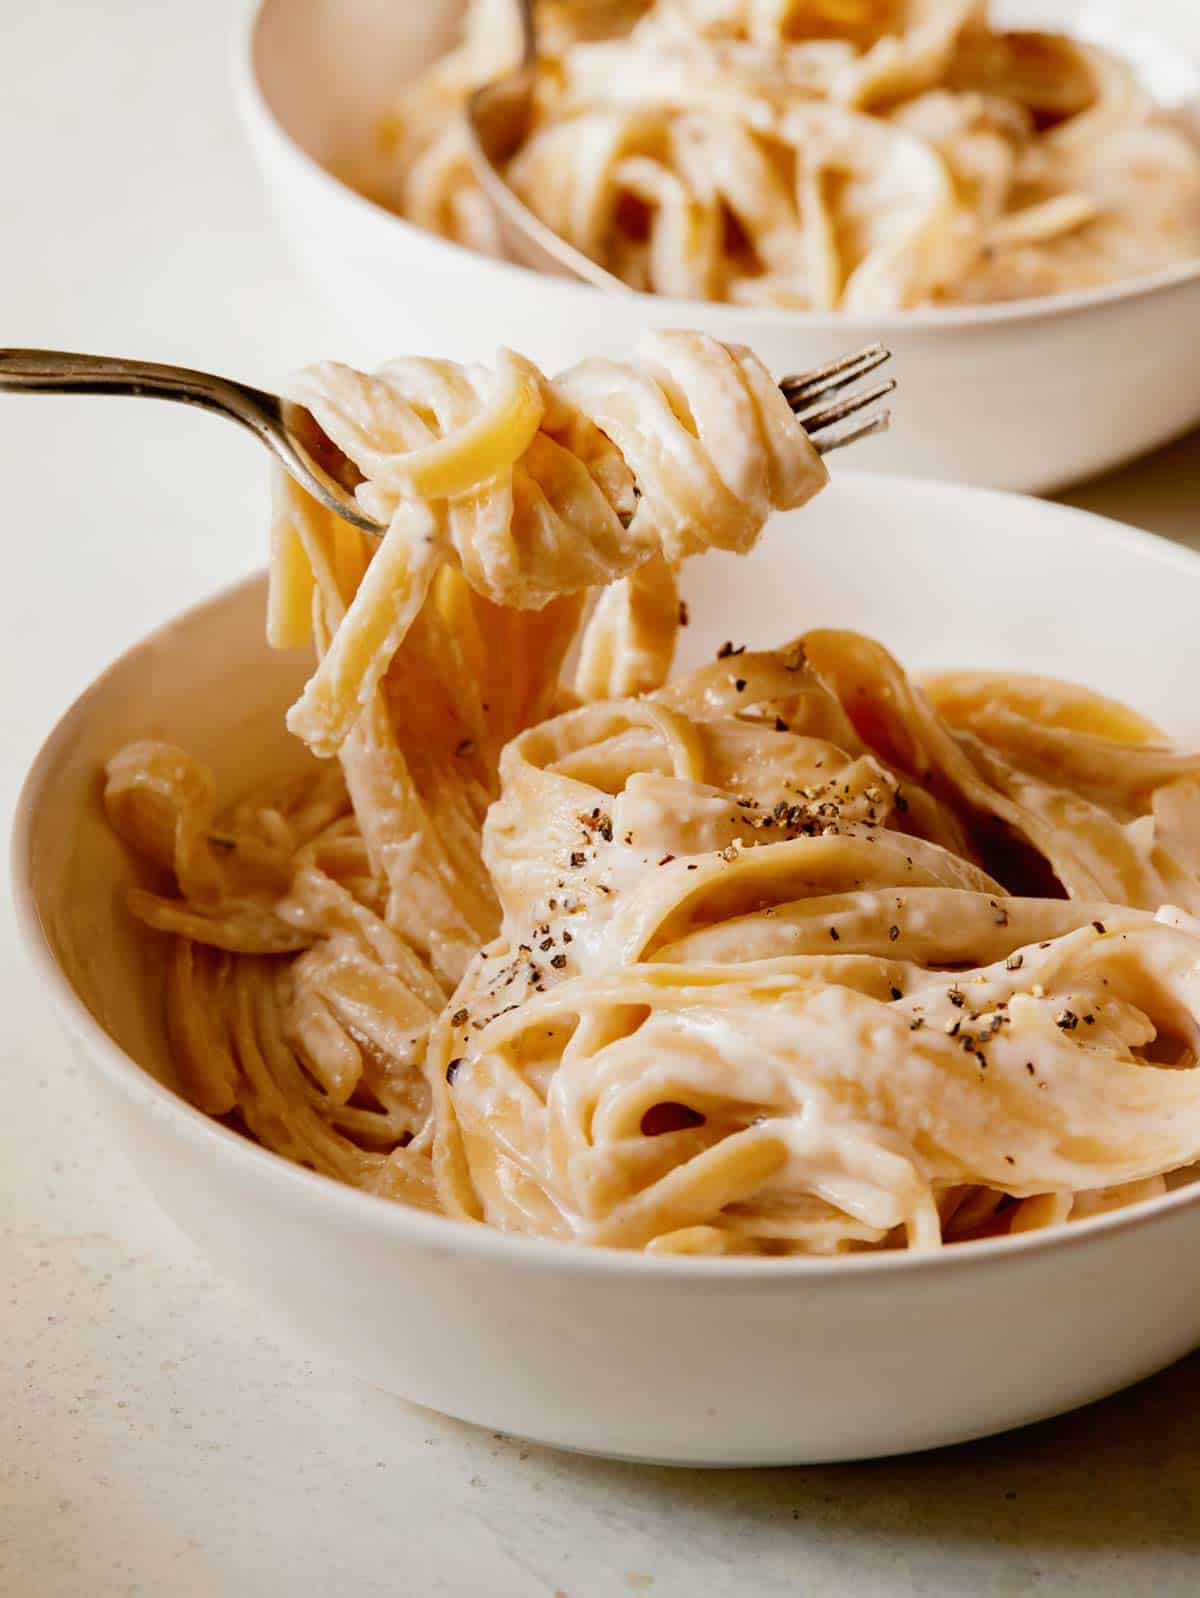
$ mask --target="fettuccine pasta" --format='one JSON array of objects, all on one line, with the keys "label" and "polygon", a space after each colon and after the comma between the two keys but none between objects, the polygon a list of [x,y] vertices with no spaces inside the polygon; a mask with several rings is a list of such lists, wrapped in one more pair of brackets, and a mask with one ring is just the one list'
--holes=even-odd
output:
[{"label": "fettuccine pasta", "polygon": [[290,721],[317,754],[305,775],[220,806],[210,775],[183,751],[159,741],[131,745],[108,763],[109,819],[148,868],[129,909],[167,939],[166,1028],[181,1082],[193,1101],[292,1161],[391,1199],[512,1232],[673,1254],[819,1254],[916,1247],[1056,1225],[1153,1194],[1200,1155],[1200,754],[1175,749],[1140,715],[1084,689],[1022,675],[950,672],[915,683],[880,644],[848,631],[811,630],[762,652],[728,641],[708,664],[671,680],[675,636],[688,619],[675,568],[707,547],[749,551],[771,508],[800,504],[825,481],[822,464],[763,369],[748,352],[686,333],[658,335],[634,363],[588,363],[552,381],[513,355],[490,371],[431,361],[395,361],[372,377],[329,365],[307,373],[297,389],[366,476],[358,498],[390,527],[378,548],[281,479],[273,535],[271,629],[284,647],[312,636],[319,664]]},{"label": "fettuccine pasta", "polygon": [[[992,29],[982,0],[668,0],[546,1],[538,9],[541,55],[534,126],[506,170],[514,189],[550,227],[636,289],[676,297],[809,309],[884,312],[922,304],[1002,300],[1083,288],[1157,270],[1200,255],[1200,144],[1157,109],[1127,63],[1089,43],[1060,35]],[[503,254],[500,234],[471,173],[461,111],[468,93],[513,65],[520,45],[510,0],[472,0],[459,46],[408,87],[380,130],[380,171],[368,186],[377,197],[417,224],[485,253]]]}]

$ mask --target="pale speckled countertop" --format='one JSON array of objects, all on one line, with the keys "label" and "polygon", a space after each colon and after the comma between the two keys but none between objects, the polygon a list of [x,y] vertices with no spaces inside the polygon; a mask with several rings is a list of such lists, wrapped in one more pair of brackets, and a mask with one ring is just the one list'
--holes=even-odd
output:
[{"label": "pale speckled countertop", "polygon": [[[170,1594],[174,1598],[266,1598],[266,1594],[482,1595],[492,1598],[606,1598],[610,1595],[866,1598],[1078,1594],[1088,1598],[1191,1598],[1200,1588],[1200,1356],[1105,1404],[1004,1438],[898,1462],[784,1471],[690,1473],[590,1461],[523,1447],[416,1409],[302,1357],[261,1326],[255,1306],[222,1281],[159,1214],[108,1139],[18,953],[6,909],[0,933],[0,1594],[13,1598]],[[360,356],[293,272],[245,160],[224,94],[225,48],[239,0],[55,0],[54,5],[3,8],[5,200],[0,210],[0,275],[6,339],[203,362],[267,382],[310,355]],[[1,809],[7,818],[22,773],[51,718],[126,640],[258,561],[264,478],[255,451],[226,429],[164,409],[0,400],[7,579],[0,587]],[[1069,495],[1071,500],[1200,545],[1200,437]],[[210,476],[188,484],[204,447]]]}]

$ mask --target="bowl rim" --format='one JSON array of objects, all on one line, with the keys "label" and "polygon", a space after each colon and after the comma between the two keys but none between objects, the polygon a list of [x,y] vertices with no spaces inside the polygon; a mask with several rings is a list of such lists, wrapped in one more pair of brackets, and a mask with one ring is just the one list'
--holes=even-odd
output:
[{"label": "bowl rim", "polygon": [[[142,651],[169,645],[173,631],[223,609],[255,587],[265,590],[266,573],[260,568],[214,591],[127,646],[61,713],[35,755],[17,797],[10,843],[10,878],[19,942],[51,995],[59,1021],[113,1086],[160,1122],[164,1134],[180,1138],[216,1162],[228,1157],[248,1181],[270,1186],[276,1198],[327,1212],[327,1218],[359,1224],[396,1243],[438,1248],[530,1268],[641,1275],[662,1279],[705,1278],[786,1286],[798,1280],[853,1281],[898,1271],[911,1274],[1014,1264],[1023,1257],[1088,1246],[1111,1234],[1140,1229],[1187,1209],[1200,1209],[1200,1180],[1123,1208],[1044,1230],[954,1243],[928,1252],[901,1250],[832,1256],[742,1257],[676,1256],[582,1245],[578,1242],[515,1234],[410,1207],[300,1167],[209,1117],[149,1073],[106,1032],[70,982],[54,954],[39,912],[32,868],[35,825],[41,799],[64,752],[76,742],[76,731],[111,679]],[[913,498],[980,497],[1002,502],[1015,514],[1089,523],[1087,538],[1132,551],[1194,580],[1200,579],[1200,553],[1092,512],[1008,492],[895,474],[844,473],[855,490],[894,504],[897,495]]]},{"label": "bowl rim", "polygon": [[[751,321],[765,330],[780,327],[818,332],[877,332],[890,336],[913,328],[927,333],[1035,323],[1058,316],[1073,316],[1162,294],[1200,281],[1200,255],[1166,268],[1090,288],[974,305],[922,306],[891,312],[819,311],[674,298],[631,289],[624,298],[680,325],[692,325],[700,312],[716,336],[734,335]],[[250,141],[264,140],[298,178],[351,218],[441,255],[448,268],[496,273],[518,287],[556,293],[615,298],[591,283],[537,271],[517,263],[477,252],[418,226],[353,188],[303,148],[275,112],[259,77],[256,60],[258,35],[268,8],[288,0],[250,0],[232,32],[230,65],[235,108]]]}]

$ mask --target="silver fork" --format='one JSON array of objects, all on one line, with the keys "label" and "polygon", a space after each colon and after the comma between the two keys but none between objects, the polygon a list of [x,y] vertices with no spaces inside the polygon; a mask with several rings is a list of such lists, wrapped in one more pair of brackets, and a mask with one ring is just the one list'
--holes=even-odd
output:
[{"label": "silver fork", "polygon": [[[110,394],[159,399],[197,406],[231,419],[254,434],[303,488],[350,524],[375,537],[383,536],[387,528],[364,513],[354,496],[354,489],[365,480],[355,463],[330,439],[307,407],[276,394],[214,374],[171,365],[46,350],[0,349],[0,390],[15,392]],[[887,428],[890,412],[866,410],[896,386],[892,379],[856,391],[853,386],[887,360],[890,352],[876,344],[807,373],[782,379],[780,387],[819,452],[825,454]]]},{"label": "silver fork", "polygon": [[514,192],[503,173],[506,163],[524,143],[533,122],[538,48],[533,0],[515,0],[521,40],[521,58],[511,70],[475,90],[466,101],[464,118],[468,159],[476,181],[488,203],[508,255],[518,263],[537,271],[575,278],[611,293],[630,294],[631,287],[547,226]]}]

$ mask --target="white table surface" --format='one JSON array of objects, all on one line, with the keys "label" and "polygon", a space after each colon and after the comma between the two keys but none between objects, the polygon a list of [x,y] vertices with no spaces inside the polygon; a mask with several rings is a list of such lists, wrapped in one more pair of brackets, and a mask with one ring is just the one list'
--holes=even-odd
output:
[{"label": "white table surface", "polygon": [[[161,1215],[109,1141],[19,954],[6,908],[0,922],[0,1590],[16,1598],[142,1594],[239,1598],[287,1592],[589,1598],[625,1593],[876,1598],[880,1595],[1194,1595],[1200,1586],[1200,1355],[1106,1404],[1005,1438],[903,1461],[794,1471],[689,1473],[594,1462],[527,1448],[434,1416],[310,1362],[260,1327],[256,1306],[220,1279]],[[239,0],[2,0],[0,301],[4,340],[195,361],[271,384],[304,358],[361,353],[293,270],[247,163],[225,94],[226,51]],[[53,717],[127,640],[261,560],[264,465],[250,444],[210,419],[160,407],[0,398],[4,576],[0,583],[0,808],[7,817],[23,771]],[[1068,497],[1200,547],[1200,436]]]}]

